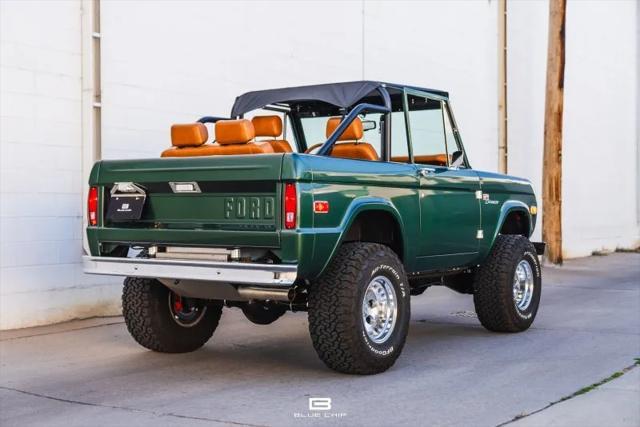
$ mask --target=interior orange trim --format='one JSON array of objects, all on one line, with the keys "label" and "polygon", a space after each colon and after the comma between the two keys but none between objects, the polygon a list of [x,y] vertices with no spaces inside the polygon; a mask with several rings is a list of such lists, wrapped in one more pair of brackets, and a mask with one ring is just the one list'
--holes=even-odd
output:
[{"label": "interior orange trim", "polygon": [[[425,155],[420,155],[414,156],[414,162],[417,164],[429,164],[443,166],[448,166],[447,158],[447,154],[441,153],[443,154]],[[395,162],[406,163],[410,162],[408,156],[392,156],[391,160]]]},{"label": "interior orange trim", "polygon": [[227,145],[207,144],[196,147],[171,148],[162,152],[161,157],[192,157],[203,156],[226,155],[260,154],[266,154],[275,152],[269,144],[262,144],[248,143],[246,144],[231,144]]},{"label": "interior orange trim", "polygon": [[257,116],[252,118],[252,123],[254,127],[256,137],[279,137],[282,133],[283,125],[281,117],[276,115],[270,115],[268,116]]},{"label": "interior orange trim", "polygon": [[[363,127],[362,123],[360,119],[356,117],[342,134],[338,137],[338,141],[355,140],[360,140],[363,136]],[[327,121],[326,130],[326,137],[328,138],[335,130],[342,121],[342,117],[332,117]]]},{"label": "interior orange trim", "polygon": [[331,157],[335,157],[355,159],[359,159],[377,161],[379,157],[372,145],[364,142],[358,143],[350,142],[352,143],[338,143],[333,146],[331,153]]},{"label": "interior orange trim", "polygon": [[275,153],[289,153],[293,152],[293,151],[288,141],[284,140],[272,140],[268,141],[265,141],[265,143],[269,144]]},{"label": "interior orange trim", "polygon": [[246,119],[241,119],[237,120],[226,120],[215,122],[215,138],[217,143],[221,145],[240,144],[244,144],[252,140],[255,136],[255,131],[252,122]]},{"label": "interior orange trim", "polygon": [[201,123],[194,123],[190,124],[175,124],[171,126],[171,141],[173,146],[180,147],[198,146],[204,144],[208,138],[208,132],[206,126]]},{"label": "interior orange trim", "polygon": [[323,145],[325,143],[316,143],[318,144],[314,144],[306,149],[305,152],[305,153],[309,153],[315,149]]}]

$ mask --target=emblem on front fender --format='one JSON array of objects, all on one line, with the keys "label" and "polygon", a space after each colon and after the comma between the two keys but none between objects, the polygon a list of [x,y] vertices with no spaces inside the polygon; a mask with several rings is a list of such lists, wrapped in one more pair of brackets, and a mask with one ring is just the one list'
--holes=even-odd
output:
[{"label": "emblem on front fender", "polygon": [[483,200],[485,204],[490,204],[494,205],[499,203],[499,201],[490,199],[490,195],[487,193],[483,193],[482,196],[482,200]]}]

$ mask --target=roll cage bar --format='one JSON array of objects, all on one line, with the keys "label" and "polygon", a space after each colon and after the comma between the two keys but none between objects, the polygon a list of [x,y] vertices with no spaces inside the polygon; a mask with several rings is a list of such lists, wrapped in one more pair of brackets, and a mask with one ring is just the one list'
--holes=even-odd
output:
[{"label": "roll cage bar", "polygon": [[[446,110],[458,145],[462,148],[465,166],[469,167],[468,159],[453,116],[448,98],[448,93],[441,91],[410,86],[375,82],[361,82],[365,84],[375,84],[372,88],[379,93],[383,101],[382,105],[365,102],[348,106],[342,106],[335,104],[330,104],[348,111],[339,125],[318,150],[317,155],[329,155],[338,138],[359,115],[366,112],[382,113],[381,123],[382,149],[381,157],[385,161],[390,161],[391,145],[391,120],[392,106],[391,97],[388,88],[403,92],[404,98],[409,94],[415,94],[419,93],[427,95],[431,98],[446,102],[447,106]],[[278,101],[257,108],[264,109],[286,114],[290,119],[294,136],[302,149],[308,148],[299,115],[286,105],[286,101]],[[214,123],[220,120],[228,120],[222,117],[204,116],[197,121],[203,123]],[[250,92],[237,98],[232,111],[232,119],[239,100],[244,96],[254,96],[261,92]],[[335,86],[346,85],[352,85],[359,82],[352,82],[348,83],[336,83]],[[240,118],[244,117],[244,112],[234,116]],[[403,110],[407,108],[406,104],[403,99]],[[314,86],[298,88],[303,89],[314,88]],[[331,85],[318,85],[317,88]],[[282,90],[292,90],[297,88],[290,88]],[[313,97],[305,100],[313,101]],[[275,92],[273,90],[264,92]]]}]

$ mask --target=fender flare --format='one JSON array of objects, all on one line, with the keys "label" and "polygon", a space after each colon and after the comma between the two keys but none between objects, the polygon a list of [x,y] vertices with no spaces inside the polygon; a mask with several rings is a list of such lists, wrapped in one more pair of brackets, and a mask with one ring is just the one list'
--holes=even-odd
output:
[{"label": "fender flare", "polygon": [[345,212],[341,222],[336,229],[340,234],[326,261],[317,275],[321,275],[334,258],[339,248],[342,244],[348,232],[356,218],[363,212],[372,211],[383,211],[391,214],[397,222],[402,239],[402,245],[403,253],[406,257],[408,248],[405,236],[405,227],[399,212],[393,204],[388,200],[376,197],[362,197],[353,200]]},{"label": "fender flare", "polygon": [[523,202],[519,200],[508,200],[502,204],[499,217],[498,216],[497,226],[491,239],[489,248],[493,247],[494,242],[498,235],[500,230],[504,224],[508,215],[514,212],[522,212],[526,217],[529,225],[527,238],[529,238],[533,232],[533,224],[531,216],[528,205]]}]

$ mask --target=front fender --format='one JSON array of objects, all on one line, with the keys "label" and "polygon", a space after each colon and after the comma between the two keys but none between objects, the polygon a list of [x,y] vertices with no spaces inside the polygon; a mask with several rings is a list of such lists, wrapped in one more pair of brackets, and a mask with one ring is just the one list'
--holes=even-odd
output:
[{"label": "front fender", "polygon": [[529,228],[529,233],[528,238],[533,233],[534,225],[530,214],[529,207],[527,204],[519,200],[507,200],[502,204],[498,218],[497,225],[489,243],[488,250],[492,247],[508,215],[513,212],[522,212],[528,220]]},{"label": "front fender", "polygon": [[[348,231],[359,214],[369,211],[383,211],[391,214],[396,221],[400,230],[401,235],[405,237],[405,227],[400,214],[395,206],[388,199],[373,197],[360,197],[352,201],[346,210],[339,225],[331,228],[314,228],[315,239],[313,253],[313,260],[312,264],[304,268],[310,279],[320,276],[324,271],[335,256],[340,246],[344,241]],[[408,250],[406,241],[403,237],[403,251],[406,255]]]}]

